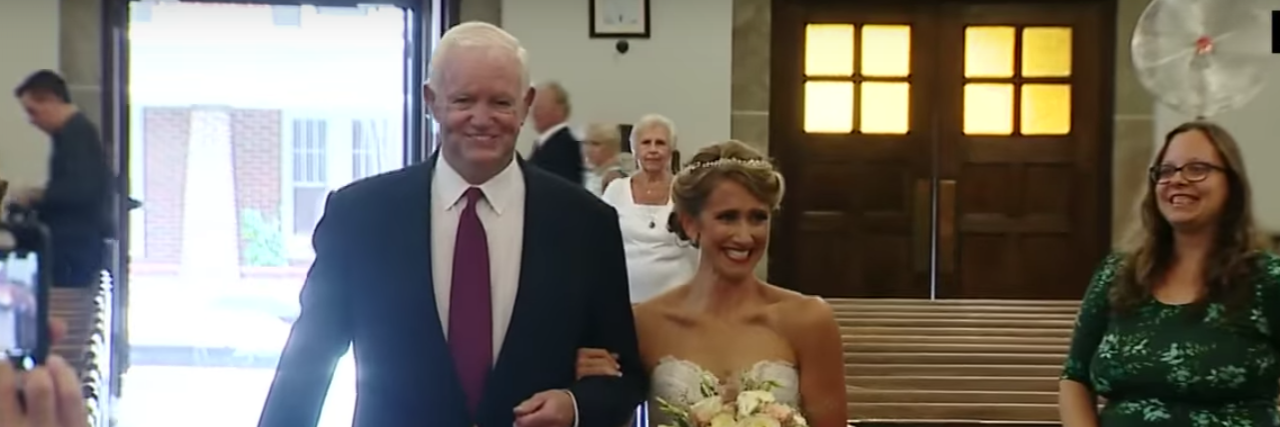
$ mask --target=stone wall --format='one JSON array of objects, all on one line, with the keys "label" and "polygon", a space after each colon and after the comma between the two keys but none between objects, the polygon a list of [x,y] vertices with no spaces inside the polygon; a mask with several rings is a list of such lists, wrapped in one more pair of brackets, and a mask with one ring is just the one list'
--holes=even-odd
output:
[{"label": "stone wall", "polygon": [[734,0],[733,13],[731,97],[731,138],[754,144],[760,149],[767,152],[769,133],[769,109],[771,30],[771,0]]}]

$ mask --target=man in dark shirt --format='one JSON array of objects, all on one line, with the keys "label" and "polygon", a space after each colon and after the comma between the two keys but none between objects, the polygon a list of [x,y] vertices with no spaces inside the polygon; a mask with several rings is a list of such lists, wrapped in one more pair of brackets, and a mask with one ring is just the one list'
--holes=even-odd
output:
[{"label": "man in dark shirt", "polygon": [[53,247],[53,283],[60,287],[89,287],[99,283],[105,256],[104,239],[108,237],[112,226],[109,215],[113,175],[97,127],[72,103],[66,83],[60,76],[48,69],[31,74],[14,92],[33,125],[51,136],[52,143],[46,187],[19,190],[13,197],[14,203],[33,210],[50,229]]}]

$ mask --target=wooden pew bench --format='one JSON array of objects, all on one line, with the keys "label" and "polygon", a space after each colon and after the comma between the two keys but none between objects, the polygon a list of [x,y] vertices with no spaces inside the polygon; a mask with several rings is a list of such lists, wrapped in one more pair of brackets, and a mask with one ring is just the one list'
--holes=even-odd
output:
[{"label": "wooden pew bench", "polygon": [[111,279],[105,275],[102,287],[77,289],[57,288],[52,289],[49,296],[49,315],[66,323],[68,333],[51,348],[51,352],[64,358],[80,373],[84,386],[84,393],[90,414],[90,426],[107,426],[109,409],[105,407],[110,393],[108,389],[110,366],[110,313]]},{"label": "wooden pew bench", "polygon": [[1013,426],[1058,424],[1056,401],[1057,381],[1069,342],[1078,301],[847,299],[831,299],[845,342],[846,382],[849,386],[849,412],[852,425],[933,426],[996,424]]}]

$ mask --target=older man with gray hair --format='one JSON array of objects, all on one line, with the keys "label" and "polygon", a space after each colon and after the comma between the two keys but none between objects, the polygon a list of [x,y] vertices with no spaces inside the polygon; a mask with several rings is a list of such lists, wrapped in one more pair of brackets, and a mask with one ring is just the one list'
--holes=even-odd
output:
[{"label": "older man with gray hair", "polygon": [[[315,427],[336,361],[354,345],[358,383],[354,427],[423,427],[615,427],[623,424],[646,395],[648,382],[640,360],[628,292],[626,265],[616,211],[576,185],[520,161],[515,154],[516,139],[536,93],[529,85],[527,54],[516,38],[493,25],[475,22],[458,25],[444,35],[434,55],[424,101],[440,127],[440,152],[425,163],[358,182],[331,194],[314,237],[316,257],[301,293],[301,313],[284,348],[259,427]],[[623,375],[574,378],[578,348],[603,348],[618,355]]]},{"label": "older man with gray hair", "polygon": [[539,86],[533,106],[532,115],[534,128],[539,134],[530,157],[530,162],[543,169],[574,183],[583,184],[584,168],[583,145],[568,127],[568,120],[571,113],[571,105],[568,92],[559,82],[549,81]]}]

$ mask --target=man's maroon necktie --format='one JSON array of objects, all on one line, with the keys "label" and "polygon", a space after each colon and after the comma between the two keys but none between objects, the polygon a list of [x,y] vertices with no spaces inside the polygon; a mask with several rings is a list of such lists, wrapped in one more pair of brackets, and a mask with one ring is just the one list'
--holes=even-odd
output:
[{"label": "man's maroon necktie", "polygon": [[465,192],[466,205],[461,214],[457,232],[454,253],[449,311],[448,342],[458,376],[465,394],[468,407],[472,414],[476,413],[493,359],[490,264],[486,233],[477,213],[477,204],[485,197],[480,188],[472,187]]}]

